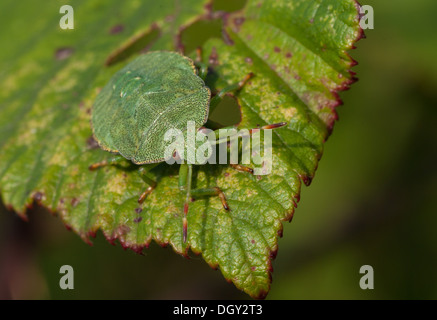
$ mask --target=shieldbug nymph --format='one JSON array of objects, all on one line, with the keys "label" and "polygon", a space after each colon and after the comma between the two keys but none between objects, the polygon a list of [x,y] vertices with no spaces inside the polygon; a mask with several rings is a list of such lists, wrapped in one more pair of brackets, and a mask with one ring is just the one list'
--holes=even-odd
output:
[{"label": "shieldbug nymph", "polygon": [[[139,56],[115,74],[97,96],[92,109],[91,123],[94,137],[102,149],[119,154],[107,160],[90,165],[90,171],[103,166],[117,164],[127,159],[139,166],[139,173],[148,186],[137,201],[141,204],[156,186],[156,182],[149,177],[141,165],[158,164],[165,161],[164,152],[166,145],[164,136],[170,127],[186,132],[188,122],[195,123],[195,131],[207,126],[208,116],[223,98],[226,93],[240,90],[254,74],[249,74],[238,83],[228,86],[211,98],[211,92],[204,82],[208,68],[198,58],[195,63],[189,58],[175,52],[156,51]],[[185,198],[182,222],[182,242],[187,243],[187,216],[191,197],[202,196],[218,196],[225,210],[230,210],[224,194],[221,189],[215,186],[201,189],[192,189],[192,163],[180,163],[179,178],[179,187]],[[231,165],[237,170],[253,173],[251,168],[238,165]],[[284,126],[285,122],[265,126],[258,129],[272,129]]]}]

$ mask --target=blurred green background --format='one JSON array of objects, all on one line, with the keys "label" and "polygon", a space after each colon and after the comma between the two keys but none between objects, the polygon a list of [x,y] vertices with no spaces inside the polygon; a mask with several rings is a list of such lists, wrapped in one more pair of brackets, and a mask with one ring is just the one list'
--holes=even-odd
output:
[{"label": "blurred green background", "polygon": [[[358,49],[349,53],[360,64],[353,68],[360,80],[348,91],[341,94],[345,105],[338,109],[340,119],[325,146],[325,151],[312,186],[303,189],[301,200],[292,223],[284,223],[284,236],[279,242],[279,251],[274,264],[273,283],[267,299],[437,299],[437,170],[435,163],[437,152],[436,140],[437,110],[437,44],[435,35],[437,3],[433,0],[406,1],[375,1],[361,1],[374,7],[375,29],[366,31],[367,38],[357,44]],[[67,231],[60,221],[41,208],[35,208],[29,212],[29,222],[23,222],[12,212],[0,206],[0,298],[85,299],[170,299],[249,298],[226,282],[219,271],[214,271],[199,257],[193,255],[187,260],[153,243],[143,256],[110,245],[99,232],[91,248],[76,235]],[[59,287],[59,268],[67,263],[75,269],[75,289],[63,291]],[[372,265],[375,273],[375,290],[361,290],[359,269],[363,265]]]}]

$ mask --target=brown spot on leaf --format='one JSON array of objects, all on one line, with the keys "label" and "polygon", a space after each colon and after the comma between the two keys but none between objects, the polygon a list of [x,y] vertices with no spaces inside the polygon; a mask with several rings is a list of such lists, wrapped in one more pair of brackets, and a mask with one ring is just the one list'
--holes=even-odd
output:
[{"label": "brown spot on leaf", "polygon": [[135,211],[138,215],[139,214],[143,211],[143,209],[139,207],[135,209]]},{"label": "brown spot on leaf", "polygon": [[235,32],[239,32],[241,25],[244,23],[245,19],[244,17],[236,17],[238,18],[234,18],[233,20],[235,28],[234,27]]},{"label": "brown spot on leaf", "polygon": [[253,62],[252,58],[248,57],[246,57],[245,60],[245,62],[251,65],[253,64]]},{"label": "brown spot on leaf", "polygon": [[142,217],[138,217],[133,220],[134,223],[138,223],[142,221]]},{"label": "brown spot on leaf", "polygon": [[44,194],[43,193],[38,191],[39,192],[37,192],[33,195],[33,199],[37,202],[41,202],[43,198]]},{"label": "brown spot on leaf", "polygon": [[126,234],[130,232],[130,227],[126,225],[121,225],[117,227],[116,231],[115,231],[118,236],[121,236]]},{"label": "brown spot on leaf", "polygon": [[281,51],[282,50],[278,47],[276,46],[275,45],[274,50],[276,53],[280,53]]},{"label": "brown spot on leaf", "polygon": [[71,203],[72,207],[76,207],[79,203],[80,202],[79,199],[75,198],[72,198]]},{"label": "brown spot on leaf", "polygon": [[291,58],[292,57],[292,53],[291,52],[287,52],[285,56],[287,58]]},{"label": "brown spot on leaf", "polygon": [[55,59],[61,61],[59,60],[64,60],[71,56],[73,54],[74,50],[73,48],[69,47],[60,47],[62,48],[58,48],[55,53]]},{"label": "brown spot on leaf", "polygon": [[244,23],[245,19],[244,17],[238,17],[234,19],[234,23],[239,26],[240,26]]},{"label": "brown spot on leaf", "polygon": [[124,25],[120,24],[118,24],[114,26],[109,30],[109,33],[113,35],[116,34],[117,34],[123,31],[124,29]]}]

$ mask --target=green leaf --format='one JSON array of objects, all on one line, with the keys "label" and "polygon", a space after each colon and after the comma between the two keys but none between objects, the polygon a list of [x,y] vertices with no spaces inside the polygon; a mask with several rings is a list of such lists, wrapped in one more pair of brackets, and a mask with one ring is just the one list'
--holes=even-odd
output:
[{"label": "green leaf", "polygon": [[226,195],[232,211],[225,212],[218,198],[199,198],[190,205],[188,239],[192,251],[201,255],[212,268],[219,268],[225,277],[253,297],[262,298],[268,293],[271,281],[272,261],[276,254],[283,221],[291,219],[298,201],[302,181],[308,185],[313,177],[326,140],[336,119],[335,107],[340,103],[337,92],[348,88],[354,79],[350,69],[355,63],[346,53],[362,35],[358,20],[358,6],[354,0],[316,0],[248,1],[243,10],[229,14],[211,12],[211,5],[205,0],[123,2],[94,0],[90,1],[71,1],[75,15],[75,30],[59,29],[59,4],[51,2],[44,6],[28,1],[2,1],[0,13],[2,26],[0,60],[0,186],[4,203],[25,218],[25,209],[35,201],[59,214],[63,222],[87,241],[100,229],[109,241],[119,240],[122,245],[139,252],[153,240],[163,246],[170,245],[178,254],[189,255],[182,241],[182,210],[184,198],[178,188],[178,168],[164,163],[150,170],[149,175],[158,181],[158,186],[140,208],[137,201],[139,195],[146,187],[132,165],[126,164],[123,168],[109,167],[93,172],[88,171],[88,165],[110,157],[109,153],[95,147],[90,127],[90,110],[99,89],[141,48],[149,50],[177,50],[177,42],[184,38],[179,33],[198,20],[222,17],[224,22],[224,39],[216,38],[207,40],[203,47],[204,58],[210,61],[213,74],[208,83],[215,91],[239,81],[250,71],[256,75],[237,95],[242,115],[240,128],[251,128],[264,124],[287,121],[289,125],[273,132],[273,169],[271,175],[255,176],[238,172],[224,165],[209,165],[196,167],[194,181],[196,187],[219,186]]}]

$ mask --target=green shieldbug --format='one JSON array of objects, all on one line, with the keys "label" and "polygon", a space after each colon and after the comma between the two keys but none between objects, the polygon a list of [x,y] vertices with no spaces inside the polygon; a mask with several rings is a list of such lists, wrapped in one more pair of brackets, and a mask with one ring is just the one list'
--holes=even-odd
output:
[{"label": "green shieldbug", "polygon": [[[207,125],[208,115],[219,103],[227,92],[236,91],[242,88],[252,75],[248,75],[239,83],[226,87],[211,99],[211,92],[204,81],[208,69],[200,60],[196,61],[197,67],[191,59],[175,52],[156,51],[139,56],[114,75],[98,95],[93,106],[91,123],[94,137],[102,149],[119,154],[118,156],[90,166],[90,171],[103,166],[116,164],[127,159],[138,165],[147,164],[157,164],[165,161],[164,152],[166,145],[164,137],[169,128],[175,128],[185,133],[189,121],[194,122],[196,131]],[[183,242],[187,242],[187,216],[189,203],[192,196],[219,196],[225,210],[229,210],[225,195],[218,187],[202,189],[191,189],[192,173],[192,164],[181,163],[179,174],[179,188],[186,196],[183,211]],[[141,195],[138,202],[142,203],[155,187],[157,183],[147,176],[145,170],[140,166],[139,171],[142,178],[149,186]],[[237,170],[253,173],[252,169],[239,165],[231,165]],[[283,126],[284,122],[263,127],[259,129],[271,129]]]}]

